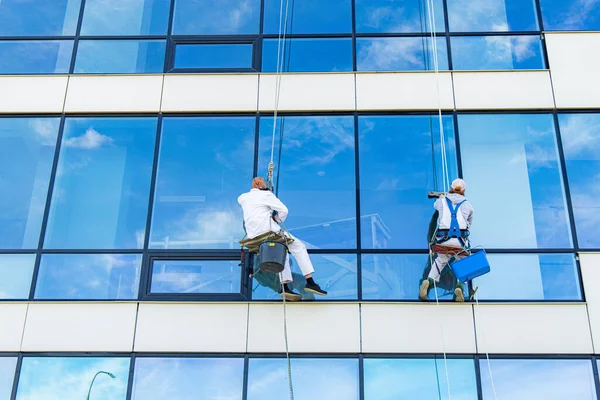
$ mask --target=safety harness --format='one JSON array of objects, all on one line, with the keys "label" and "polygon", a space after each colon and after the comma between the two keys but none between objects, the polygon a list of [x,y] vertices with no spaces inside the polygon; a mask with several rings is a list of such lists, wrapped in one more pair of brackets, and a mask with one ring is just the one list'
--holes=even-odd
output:
[{"label": "safety harness", "polygon": [[452,238],[458,239],[464,249],[468,244],[467,239],[470,233],[468,229],[460,229],[460,226],[458,222],[457,216],[460,206],[466,202],[466,199],[454,206],[450,199],[449,200],[446,196],[445,200],[447,204],[451,216],[451,220],[449,229],[438,229],[436,235],[436,239],[435,244],[440,244]]}]

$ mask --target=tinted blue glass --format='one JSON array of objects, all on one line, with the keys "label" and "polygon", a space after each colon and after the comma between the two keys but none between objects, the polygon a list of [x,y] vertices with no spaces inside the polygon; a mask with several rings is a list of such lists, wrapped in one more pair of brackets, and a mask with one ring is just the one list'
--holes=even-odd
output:
[{"label": "tinted blue glass", "polygon": [[10,399],[11,396],[13,383],[15,375],[15,370],[17,361],[17,357],[0,357],[0,397],[4,399]]},{"label": "tinted blue glass", "polygon": [[[345,33],[352,33],[352,13],[351,0],[329,0],[325,1],[315,0],[289,1],[287,27],[287,34]],[[280,23],[280,16],[281,2],[278,0],[265,0],[264,21],[264,33],[271,34],[278,34]],[[284,18],[282,18],[282,30],[285,23]],[[286,5],[284,1],[283,8],[284,15]]]},{"label": "tinted blue glass", "polygon": [[244,360],[240,358],[150,358],[137,357],[135,364],[135,370],[133,383],[132,400],[211,399],[241,400],[243,383],[244,367]]},{"label": "tinted blue glass", "polygon": [[[35,254],[4,254],[0,256],[0,299],[27,299],[29,295],[35,260]],[[0,382],[0,388],[2,387]]]},{"label": "tinted blue glass", "polygon": [[[278,164],[274,172],[278,185],[277,195],[291,211],[285,224],[290,232],[304,241],[309,248],[356,248],[356,210],[354,134],[354,122],[351,116],[332,117],[328,116],[319,117],[278,117],[274,157]],[[263,117],[260,122],[259,174],[265,174],[270,160],[273,126],[273,117]]]},{"label": "tinted blue glass", "polygon": [[502,31],[525,31],[538,30],[535,0],[490,0],[482,1],[460,0],[447,0],[449,21],[449,28],[451,32],[479,32]]},{"label": "tinted blue glass", "polygon": [[[402,71],[435,70],[434,66],[433,49],[431,45],[431,38],[427,37],[405,37],[401,38],[378,38],[374,39],[360,38],[356,39],[357,65],[357,71]],[[438,58],[438,68],[442,70],[449,70],[446,40],[445,38],[438,38],[436,42]]]},{"label": "tinted blue glass", "polygon": [[474,284],[480,287],[478,294],[479,298],[485,300],[548,300],[552,301],[571,300],[582,300],[578,270],[574,256],[567,254],[487,254],[491,268],[491,272],[474,280]]},{"label": "tinted blue glass", "polygon": [[60,156],[45,239],[45,248],[76,248],[97,249],[142,248],[144,239],[157,123],[157,118],[68,118],[65,123]]},{"label": "tinted blue glass", "polygon": [[133,299],[137,298],[139,283],[139,275],[141,267],[141,255],[93,254],[84,255],[44,254],[41,259],[34,298],[39,299],[79,299],[94,300],[117,299]]},{"label": "tinted blue glass", "polygon": [[132,1],[112,0],[86,0],[81,32],[82,35],[158,35],[167,33],[170,5],[170,0],[136,0]]},{"label": "tinted blue glass", "polygon": [[[358,359],[292,359],[293,381],[294,397],[300,399],[310,399],[315,397],[315,393],[319,393],[319,397],[325,399],[359,400],[358,373]],[[249,359],[248,400],[281,400],[283,394],[288,392],[287,371],[286,359]]]},{"label": "tinted blue glass", "polygon": [[471,238],[474,245],[481,245],[485,248],[567,248],[572,244],[561,172],[559,164],[555,130],[552,115],[521,114],[505,115],[458,115],[463,173],[467,184],[467,197],[475,208],[474,224],[471,229]]},{"label": "tinted blue glass", "polygon": [[545,65],[540,38],[537,34],[527,36],[499,36],[465,37],[454,37],[450,38],[453,63],[453,69],[458,70],[487,70],[544,69]]},{"label": "tinted blue glass", "polygon": [[0,5],[0,36],[51,36],[74,35],[78,19],[81,0],[56,0],[48,1],[26,0],[3,0]]},{"label": "tinted blue glass", "polygon": [[598,211],[598,198],[600,198],[600,188],[597,184],[600,174],[600,124],[600,114],[561,114],[559,118],[559,122],[564,154],[567,170],[571,199],[579,246],[583,248],[600,248],[600,237],[597,233],[597,228],[600,223],[600,215]]},{"label": "tinted blue glass", "polygon": [[494,359],[490,360],[496,396],[493,392],[487,362],[484,358],[480,363],[483,398],[484,400],[501,399],[521,399],[532,398],[548,400],[561,400],[566,399],[589,400],[596,399],[594,379],[591,360],[571,360],[567,359],[553,360],[549,359],[537,360],[530,359],[524,360],[502,360]]},{"label": "tinted blue glass", "polygon": [[[292,39],[286,41],[286,55],[283,67],[283,72],[337,72],[352,71],[352,40],[344,38],[342,39]],[[265,39],[263,42],[263,49],[262,72],[277,72],[278,39]]]},{"label": "tinted blue glass", "polygon": [[0,74],[42,74],[69,73],[73,50],[73,41],[69,40],[49,40],[47,41],[0,41]]},{"label": "tinted blue glass", "polygon": [[176,46],[174,68],[219,69],[251,69],[253,65],[253,44],[182,44]]},{"label": "tinted blue glass", "polygon": [[256,119],[252,117],[233,117],[180,118],[170,117],[164,119],[161,140],[154,205],[150,248],[239,248],[239,241],[244,235],[242,224],[243,219],[241,208],[237,202],[238,196],[250,188],[253,173],[255,128]]},{"label": "tinted blue glass", "polygon": [[[359,137],[361,192],[361,235],[363,248],[427,248],[427,231],[429,222],[434,210],[432,201],[427,198],[427,191],[442,189],[441,156],[439,125],[438,115],[433,116],[391,116],[359,117]],[[450,178],[457,176],[456,157],[453,122],[451,116],[443,116],[443,125]],[[400,155],[397,149],[410,149]]]},{"label": "tinted blue glass", "polygon": [[[449,399],[446,378],[444,359],[364,359],[365,400],[387,400],[408,399],[431,400]],[[477,400],[477,389],[474,359],[448,359],[447,364],[449,375],[451,397],[463,400]]]},{"label": "tinted blue glass", "polygon": [[78,45],[74,73],[163,73],[166,41],[158,40],[146,40],[142,41],[130,40],[80,40]]},{"label": "tinted blue glass", "polygon": [[[356,0],[356,31],[359,33],[407,33],[430,32],[431,30],[427,2],[418,0]],[[443,0],[434,0],[434,6],[433,13],[435,16],[435,25],[436,31],[440,32],[445,30]]]},{"label": "tinted blue glass", "polygon": [[153,262],[152,272],[151,293],[240,293],[241,289],[241,271],[239,260],[232,261],[218,260],[157,260]]},{"label": "tinted blue glass", "polygon": [[0,199],[0,248],[9,249],[35,249],[38,245],[43,215],[47,196],[49,182],[59,128],[59,118],[0,118],[0,193],[4,194]]},{"label": "tinted blue glass", "polygon": [[600,30],[600,3],[596,0],[540,0],[543,21],[545,30]]},{"label": "tinted blue glass", "polygon": [[173,28],[173,34],[180,35],[213,35],[236,34],[259,34],[261,0],[175,0]]},{"label": "tinted blue glass", "polygon": [[[311,254],[310,257],[316,271],[315,278],[321,287],[329,293],[326,297],[316,296],[309,292],[304,291],[306,280],[295,264],[292,265],[293,282],[288,284],[303,296],[303,300],[330,300],[334,299],[355,300],[358,298],[357,287],[357,259],[356,255],[333,254]],[[253,277],[252,298],[256,300],[280,300],[279,291],[281,288],[281,284],[277,275],[260,271],[257,271]],[[303,239],[303,235],[298,237]]]},{"label": "tinted blue glass", "polygon": [[117,357],[24,357],[21,368],[16,399],[21,400],[39,399],[50,400],[78,400],[85,399],[95,374],[99,371],[103,371],[113,374],[115,379],[103,373],[97,376],[92,387],[90,399],[126,400],[126,396],[130,359]]}]

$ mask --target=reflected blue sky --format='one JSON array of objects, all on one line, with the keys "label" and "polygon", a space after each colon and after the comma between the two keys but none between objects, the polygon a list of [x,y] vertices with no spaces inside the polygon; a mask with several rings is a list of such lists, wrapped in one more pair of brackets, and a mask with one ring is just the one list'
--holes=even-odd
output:
[{"label": "reflected blue sky", "polygon": [[240,358],[153,358],[137,357],[135,364],[135,370],[132,395],[132,400],[241,400],[244,370],[244,360]]},{"label": "reflected blue sky", "polygon": [[[430,21],[427,6],[427,2],[418,0],[356,0],[356,29],[357,33],[408,33],[431,32]],[[445,31],[443,0],[434,0],[435,27],[437,32]]]},{"label": "reflected blue sky", "polygon": [[27,299],[29,295],[35,260],[35,254],[2,254],[0,257],[0,277],[3,277],[0,281],[0,299]]},{"label": "reflected blue sky", "polygon": [[[300,0],[289,2],[288,12],[287,33],[300,34],[352,33],[352,13],[351,0]],[[269,34],[278,34],[280,22],[280,6],[281,2],[278,0],[264,0],[265,5],[264,16],[264,33]],[[283,4],[283,12],[285,15],[285,1]]]},{"label": "reflected blue sky", "polygon": [[240,293],[241,289],[241,271],[239,260],[232,261],[218,260],[154,260],[152,270],[151,293]]},{"label": "reflected blue sky", "polygon": [[0,74],[41,74],[68,73],[72,57],[73,47],[73,40],[68,40],[20,41],[0,41]]},{"label": "reflected blue sky", "polygon": [[212,35],[245,34],[258,34],[260,18],[260,0],[175,0],[173,27],[173,35]]},{"label": "reflected blue sky", "polygon": [[10,399],[14,379],[15,375],[15,370],[17,361],[17,357],[0,357],[0,398],[5,399]]},{"label": "reflected blue sky", "polygon": [[527,36],[492,36],[470,37],[454,37],[450,38],[453,63],[453,69],[458,70],[490,70],[545,69],[545,64],[541,42],[539,35],[529,35]]},{"label": "reflected blue sky", "polygon": [[81,0],[67,0],[35,1],[35,2],[19,0],[2,0],[0,7],[0,35],[5,36],[53,36],[74,35],[76,28],[79,15]]},{"label": "reflected blue sky", "polygon": [[[385,38],[370,39],[364,38],[357,38],[356,42],[357,62],[357,71],[409,71],[434,70],[433,47],[431,43],[431,38],[425,37]],[[437,38],[438,68],[441,70],[448,70],[448,58],[446,40],[445,38]]]},{"label": "reflected blue sky", "polygon": [[167,33],[170,5],[170,0],[137,0],[133,1],[113,0],[86,0],[81,31],[81,35],[163,35]]},{"label": "reflected blue sky", "polygon": [[163,73],[166,44],[164,40],[145,40],[141,41],[131,40],[80,40],[78,46],[74,72],[78,73]]},{"label": "reflected blue sky", "polygon": [[447,0],[449,21],[449,28],[451,32],[479,32],[502,31],[532,31],[538,29],[535,0]]},{"label": "reflected blue sky", "polygon": [[[353,70],[352,59],[352,42],[351,38],[334,38],[332,39],[290,39],[286,40],[286,55],[283,67],[283,72],[341,72]],[[277,72],[278,39],[264,39],[263,43],[262,64],[262,72]]]},{"label": "reflected blue sky", "polygon": [[176,46],[174,68],[192,68],[207,69],[212,68],[216,69],[225,68],[249,69],[253,67],[253,45],[249,43],[247,44],[180,44]]},{"label": "reflected blue sky", "polygon": [[540,2],[545,30],[600,30],[600,2],[596,0],[540,0]]}]

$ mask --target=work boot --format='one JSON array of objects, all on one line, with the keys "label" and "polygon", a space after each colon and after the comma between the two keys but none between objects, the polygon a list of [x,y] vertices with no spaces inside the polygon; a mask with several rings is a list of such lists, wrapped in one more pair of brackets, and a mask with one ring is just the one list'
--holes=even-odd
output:
[{"label": "work boot", "polygon": [[454,291],[454,301],[459,302],[463,302],[465,301],[464,297],[463,286],[459,281]]},{"label": "work boot", "polygon": [[419,298],[423,301],[427,301],[428,294],[430,289],[434,284],[434,281],[430,278],[428,278],[422,281],[419,293]]},{"label": "work boot", "polygon": [[307,282],[304,290],[311,293],[319,295],[325,296],[328,294],[326,290],[321,289],[319,285],[313,281],[311,282],[310,283],[307,279]]},{"label": "work boot", "polygon": [[283,300],[284,296],[286,301],[291,301],[293,302],[302,300],[302,296],[291,289],[289,288],[287,284],[284,284],[284,288],[283,292],[280,292],[280,295]]}]

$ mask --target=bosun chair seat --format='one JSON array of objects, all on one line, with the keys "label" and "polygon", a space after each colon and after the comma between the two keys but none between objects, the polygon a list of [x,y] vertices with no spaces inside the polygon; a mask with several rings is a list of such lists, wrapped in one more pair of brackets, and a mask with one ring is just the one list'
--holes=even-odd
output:
[{"label": "bosun chair seat", "polygon": [[288,244],[294,241],[292,239],[286,238],[281,234],[273,232],[267,232],[254,238],[244,239],[239,242],[242,247],[246,247],[250,253],[254,253],[259,254],[259,248],[262,243],[268,241],[272,241],[284,244]]}]

